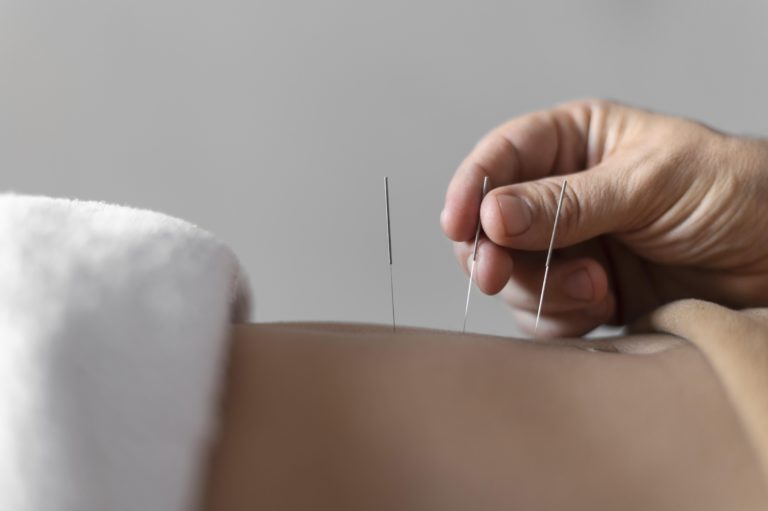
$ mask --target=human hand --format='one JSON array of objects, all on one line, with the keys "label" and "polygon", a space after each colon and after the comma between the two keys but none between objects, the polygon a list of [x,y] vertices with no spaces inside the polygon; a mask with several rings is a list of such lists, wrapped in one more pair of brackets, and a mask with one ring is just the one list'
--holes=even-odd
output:
[{"label": "human hand", "polygon": [[[479,212],[485,235],[480,243],[475,271],[476,283],[485,294],[500,294],[511,307],[521,330],[532,333],[543,275],[545,253],[552,230],[557,200],[564,176],[568,180],[547,288],[538,334],[542,337],[580,335],[604,323],[623,324],[660,305],[681,298],[700,298],[736,307],[768,305],[768,142],[727,135],[688,120],[665,116],[604,101],[577,101],[518,117],[498,127],[481,140],[457,170],[449,186],[441,221],[444,232],[452,239],[459,262],[466,272]],[[480,190],[486,174],[492,188],[480,205]]]}]

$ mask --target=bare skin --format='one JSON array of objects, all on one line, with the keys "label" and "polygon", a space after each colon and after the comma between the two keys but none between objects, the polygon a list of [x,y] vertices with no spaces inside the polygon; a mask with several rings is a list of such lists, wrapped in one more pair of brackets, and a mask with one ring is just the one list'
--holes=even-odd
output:
[{"label": "bare skin", "polygon": [[[734,311],[712,303],[695,300],[684,300],[670,304],[655,311],[639,325],[691,339],[707,358],[725,389],[755,449],[763,470],[764,478],[768,482],[768,391],[768,309],[749,309],[742,311]],[[685,321],[680,318],[695,318],[695,321]]]},{"label": "bare skin", "polygon": [[[626,324],[668,302],[684,298],[699,298],[739,308],[768,305],[768,217],[765,213],[768,194],[768,141],[722,134],[699,123],[599,100],[566,103],[551,109],[520,116],[494,129],[476,145],[459,167],[449,185],[441,220],[445,234],[455,242],[455,253],[465,271],[478,214],[487,237],[481,242],[475,275],[479,287],[488,294],[499,293],[510,306],[520,328],[532,333],[543,268],[542,251],[547,247],[562,179],[569,181],[556,242],[559,260],[552,266],[539,337],[578,336],[604,323]],[[484,176],[489,176],[493,189],[480,204],[479,192]]]},{"label": "bare skin", "polygon": [[768,498],[753,447],[716,376],[698,350],[670,335],[644,334],[609,341],[560,341],[577,346],[547,346],[495,337],[410,329],[391,330],[369,325],[306,324],[238,325],[234,330],[219,440],[214,451],[206,500],[206,510],[271,509],[355,510],[496,509],[683,510],[766,509]]},{"label": "bare skin", "polygon": [[[603,101],[580,101],[513,119],[484,138],[460,166],[448,189],[441,222],[465,271],[478,214],[485,232],[476,273],[478,286],[487,293],[502,293],[523,330],[531,331],[543,269],[541,257],[551,231],[557,193],[565,176],[569,183],[540,336],[548,337],[580,335],[605,322],[624,324],[650,312],[637,328],[665,333],[635,335],[606,341],[558,339],[545,346],[494,337],[431,331],[330,324],[241,325],[235,328],[219,438],[214,450],[205,501],[208,510],[265,509],[367,509],[705,510],[768,509],[768,314],[765,309],[736,312],[716,304],[679,298],[702,298],[739,308],[768,305],[768,215],[763,214],[768,193],[768,143],[724,134],[692,121],[664,116]],[[495,189],[480,203],[478,190],[487,175]]]}]

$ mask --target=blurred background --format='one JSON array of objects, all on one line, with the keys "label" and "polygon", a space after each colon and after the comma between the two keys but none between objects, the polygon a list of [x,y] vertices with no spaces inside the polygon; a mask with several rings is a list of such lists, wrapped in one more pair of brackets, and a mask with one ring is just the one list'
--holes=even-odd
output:
[{"label": "blurred background", "polygon": [[[484,133],[509,117],[576,97],[603,97],[701,120],[726,131],[768,134],[765,50],[768,46],[768,2],[760,0],[719,2],[652,0],[642,2],[595,0],[573,1],[362,1],[190,0],[117,1],[113,0],[0,0],[0,185],[5,190],[112,202],[157,210],[181,217],[212,231],[235,250],[252,279],[256,297],[255,318],[260,321],[322,319],[387,323],[390,318],[382,176],[390,175],[396,303],[399,323],[448,329],[461,329],[466,282],[438,225],[446,184],[460,161]],[[511,336],[516,327],[500,302],[474,292],[468,329]]]}]

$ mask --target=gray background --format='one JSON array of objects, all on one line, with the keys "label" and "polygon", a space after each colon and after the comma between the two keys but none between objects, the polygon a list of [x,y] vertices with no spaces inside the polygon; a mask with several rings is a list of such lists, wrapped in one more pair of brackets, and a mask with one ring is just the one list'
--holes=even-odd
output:
[{"label": "gray background", "polygon": [[[397,308],[401,323],[451,329],[460,328],[466,282],[438,225],[445,187],[458,162],[485,131],[511,116],[568,99],[589,96],[606,97],[701,119],[725,130],[762,134],[768,132],[766,65],[768,2],[621,1],[528,2],[454,1],[210,1],[0,0],[0,187],[19,192],[102,200],[165,211],[210,229],[234,248],[252,277],[257,298],[257,320],[320,319],[384,322],[390,317],[383,216],[382,176],[391,175]],[[475,294],[469,328],[481,332],[511,334],[516,329],[500,302]]]}]

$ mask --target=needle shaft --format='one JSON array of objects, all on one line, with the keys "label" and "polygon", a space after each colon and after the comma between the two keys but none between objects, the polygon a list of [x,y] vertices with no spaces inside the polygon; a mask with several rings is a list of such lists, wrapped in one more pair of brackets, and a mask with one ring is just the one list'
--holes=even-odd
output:
[{"label": "needle shaft", "polygon": [[387,236],[388,258],[389,266],[390,288],[392,327],[393,333],[396,329],[394,297],[393,272],[392,246],[391,235],[391,222],[390,217],[389,196],[388,177],[384,177],[385,193],[385,206],[386,216]]},{"label": "needle shaft", "polygon": [[[481,230],[481,223],[479,217],[475,235],[469,280],[468,284],[463,325],[462,330],[462,334],[464,334],[466,330],[466,326],[471,293],[476,260],[477,258],[477,252]],[[481,202],[487,192],[488,182],[488,176],[484,177],[481,195]]]},{"label": "needle shaft", "polygon": [[556,211],[553,228],[551,236],[546,260],[545,264],[545,268],[536,318],[535,325],[534,334],[537,332],[542,309],[551,258],[554,246],[559,218],[562,204],[567,185],[567,180],[563,180]]}]

